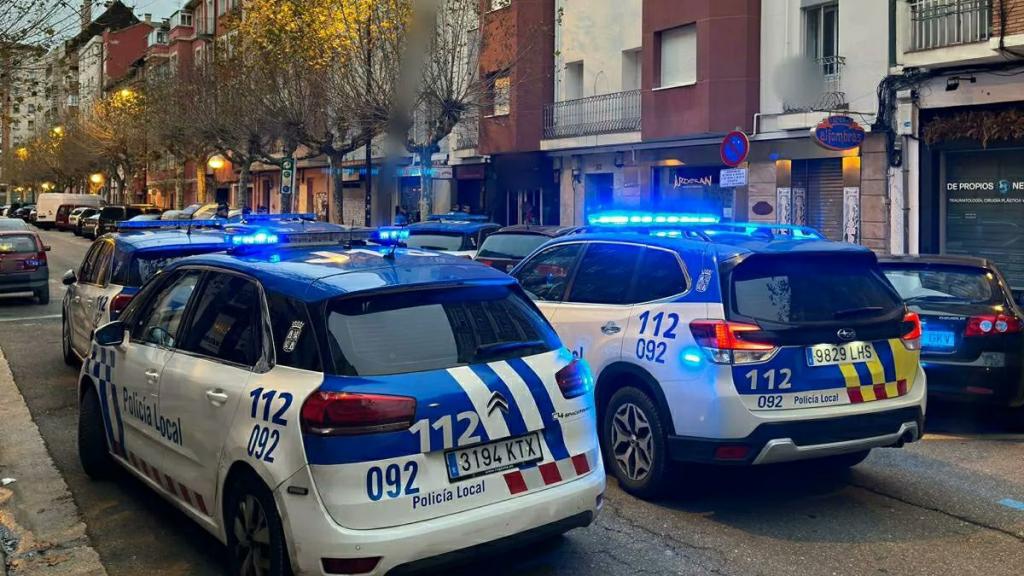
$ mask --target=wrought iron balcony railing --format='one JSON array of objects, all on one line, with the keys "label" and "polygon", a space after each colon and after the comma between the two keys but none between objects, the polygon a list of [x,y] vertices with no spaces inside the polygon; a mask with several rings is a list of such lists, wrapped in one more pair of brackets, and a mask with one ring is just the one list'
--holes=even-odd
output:
[{"label": "wrought iron balcony railing", "polygon": [[983,41],[989,38],[991,32],[992,0],[910,0],[910,23],[911,29],[909,50],[914,51],[925,50]]},{"label": "wrought iron balcony railing", "polygon": [[557,102],[544,106],[544,139],[550,139],[638,131],[641,127],[641,90],[632,90],[628,91]]}]

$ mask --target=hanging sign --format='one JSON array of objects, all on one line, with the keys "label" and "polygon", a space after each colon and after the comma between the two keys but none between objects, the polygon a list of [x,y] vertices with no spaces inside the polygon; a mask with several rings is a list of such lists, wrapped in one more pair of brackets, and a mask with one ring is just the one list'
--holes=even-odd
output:
[{"label": "hanging sign", "polygon": [[857,148],[861,145],[865,137],[865,130],[850,116],[837,115],[827,117],[811,129],[811,136],[815,143],[824,148],[837,151]]}]

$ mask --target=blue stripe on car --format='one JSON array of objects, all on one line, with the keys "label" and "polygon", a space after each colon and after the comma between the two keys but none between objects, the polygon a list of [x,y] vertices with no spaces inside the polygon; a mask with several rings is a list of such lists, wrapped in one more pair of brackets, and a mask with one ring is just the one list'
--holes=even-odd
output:
[{"label": "blue stripe on car", "polygon": [[508,364],[515,370],[527,385],[538,405],[539,411],[545,423],[545,437],[553,459],[562,460],[569,456],[561,426],[559,422],[554,416],[554,404],[547,387],[530,367],[521,358],[507,360]]}]

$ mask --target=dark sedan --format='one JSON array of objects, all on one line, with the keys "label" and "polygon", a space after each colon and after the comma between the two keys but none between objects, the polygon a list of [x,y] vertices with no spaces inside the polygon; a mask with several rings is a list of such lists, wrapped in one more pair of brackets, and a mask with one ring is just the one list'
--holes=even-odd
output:
[{"label": "dark sedan", "polygon": [[1024,316],[1003,276],[991,261],[982,258],[951,256],[922,255],[882,259],[881,264],[887,277],[912,310],[920,315],[923,327],[921,360],[927,374],[930,395],[977,401],[1015,407],[1024,405],[1024,373],[1021,368],[1024,349]]},{"label": "dark sedan", "polygon": [[482,263],[506,272],[511,270],[516,264],[550,239],[570,233],[578,229],[577,227],[544,226],[526,225],[515,225],[502,228],[486,238],[475,256],[475,260]]}]

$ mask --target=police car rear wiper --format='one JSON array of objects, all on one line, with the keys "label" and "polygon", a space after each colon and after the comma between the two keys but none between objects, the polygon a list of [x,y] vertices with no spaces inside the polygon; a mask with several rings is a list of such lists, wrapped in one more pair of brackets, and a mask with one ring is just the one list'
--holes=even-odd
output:
[{"label": "police car rear wiper", "polygon": [[482,345],[477,347],[476,352],[477,355],[484,355],[522,349],[540,347],[545,345],[544,341],[538,340],[530,340],[528,341],[520,341],[500,342]]},{"label": "police car rear wiper", "polygon": [[884,311],[884,308],[879,306],[867,306],[863,307],[841,310],[834,313],[834,318],[838,319],[853,316],[872,314]]}]

